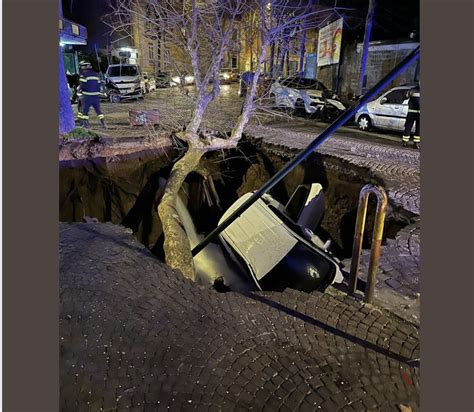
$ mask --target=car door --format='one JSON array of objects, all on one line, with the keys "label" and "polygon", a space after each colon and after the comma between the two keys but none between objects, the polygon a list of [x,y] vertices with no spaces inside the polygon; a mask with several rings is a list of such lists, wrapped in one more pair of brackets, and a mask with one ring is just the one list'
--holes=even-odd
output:
[{"label": "car door", "polygon": [[406,97],[407,89],[403,88],[404,89],[394,89],[379,98],[375,107],[374,120],[375,126],[386,129],[399,130],[400,120],[407,118],[406,117],[406,113],[404,117],[403,110],[404,106],[403,103]]},{"label": "car door", "polygon": [[[408,96],[406,96],[404,102],[403,100],[402,106],[401,117],[397,119],[397,124],[396,129],[399,131],[404,131],[406,119],[408,112]],[[414,134],[415,129],[415,125],[413,125],[412,131]],[[407,89],[407,93],[408,91],[410,89]]]}]

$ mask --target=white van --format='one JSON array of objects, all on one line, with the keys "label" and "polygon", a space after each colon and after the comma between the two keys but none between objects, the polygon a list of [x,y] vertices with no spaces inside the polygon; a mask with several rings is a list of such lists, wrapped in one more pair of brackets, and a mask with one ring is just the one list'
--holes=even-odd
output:
[{"label": "white van", "polygon": [[107,93],[111,102],[116,103],[120,102],[123,99],[138,99],[143,97],[141,85],[142,78],[139,66],[135,64],[115,64],[108,67],[106,74],[106,81]]}]

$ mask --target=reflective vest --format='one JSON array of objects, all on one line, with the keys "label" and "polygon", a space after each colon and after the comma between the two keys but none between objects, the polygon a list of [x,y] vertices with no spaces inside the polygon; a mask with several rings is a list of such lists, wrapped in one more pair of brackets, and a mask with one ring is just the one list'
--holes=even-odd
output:
[{"label": "reflective vest", "polygon": [[79,80],[80,84],[80,90],[81,94],[87,96],[89,95],[94,96],[98,96],[100,93],[100,79],[98,73],[91,70],[88,70],[81,72]]}]

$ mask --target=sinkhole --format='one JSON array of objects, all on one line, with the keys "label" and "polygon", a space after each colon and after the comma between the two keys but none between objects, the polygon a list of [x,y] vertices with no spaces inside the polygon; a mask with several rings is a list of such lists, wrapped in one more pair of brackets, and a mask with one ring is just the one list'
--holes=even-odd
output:
[{"label": "sinkhole", "polygon": [[[183,154],[171,149],[161,156],[151,155],[111,162],[99,160],[60,164],[60,220],[64,222],[81,222],[88,218],[94,218],[101,222],[111,222],[131,229],[135,237],[159,259],[164,260],[162,227],[156,210],[162,193],[163,183],[169,175],[173,161]],[[216,227],[223,214],[240,196],[257,189],[286,164],[294,154],[289,151],[274,148],[245,138],[236,150],[208,153],[203,160],[203,164],[211,177],[217,196],[211,196],[202,176],[197,173],[189,174],[183,186],[181,198],[189,220],[184,226],[192,228],[195,233],[189,235],[195,243]],[[381,183],[363,169],[343,163],[338,159],[314,153],[297,167],[281,182],[270,191],[270,195],[279,202],[285,204],[298,186],[313,183],[320,183],[323,187],[325,208],[323,217],[316,234],[324,241],[332,238],[332,252],[340,261],[351,256],[359,194],[362,187],[367,183],[377,184]],[[411,221],[412,217],[406,212],[389,207],[384,232],[384,240],[395,237],[396,233]],[[363,246],[369,249],[375,212],[375,200],[370,197]],[[232,263],[225,260],[209,279],[198,278],[201,283],[219,284],[219,271],[231,270]],[[244,282],[238,288],[251,288]]]}]

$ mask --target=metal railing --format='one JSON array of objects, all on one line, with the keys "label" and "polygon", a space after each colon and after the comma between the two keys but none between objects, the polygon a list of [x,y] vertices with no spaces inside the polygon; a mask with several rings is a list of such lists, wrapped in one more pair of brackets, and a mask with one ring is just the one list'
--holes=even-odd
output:
[{"label": "metal railing", "polygon": [[369,185],[362,187],[359,197],[358,211],[357,216],[350,273],[349,288],[349,293],[354,294],[357,286],[358,273],[362,248],[363,236],[365,226],[368,202],[370,194],[376,195],[377,199],[377,206],[374,225],[371,250],[365,294],[365,302],[372,303],[374,295],[374,291],[382,241],[385,218],[388,202],[387,196],[385,190],[380,186]]},{"label": "metal railing", "polygon": [[193,257],[199,253],[246,210],[262,196],[270,190],[285,177],[298,165],[304,160],[319,146],[325,141],[340,127],[352,118],[361,107],[367,103],[390,83],[395,78],[415,61],[419,58],[420,48],[418,47],[413,51],[391,71],[352,106],[344,112],[336,119],[302,151],[292,160],[288,163],[259,189],[252,194],[246,201],[212,231],[197,245],[192,250]]}]

